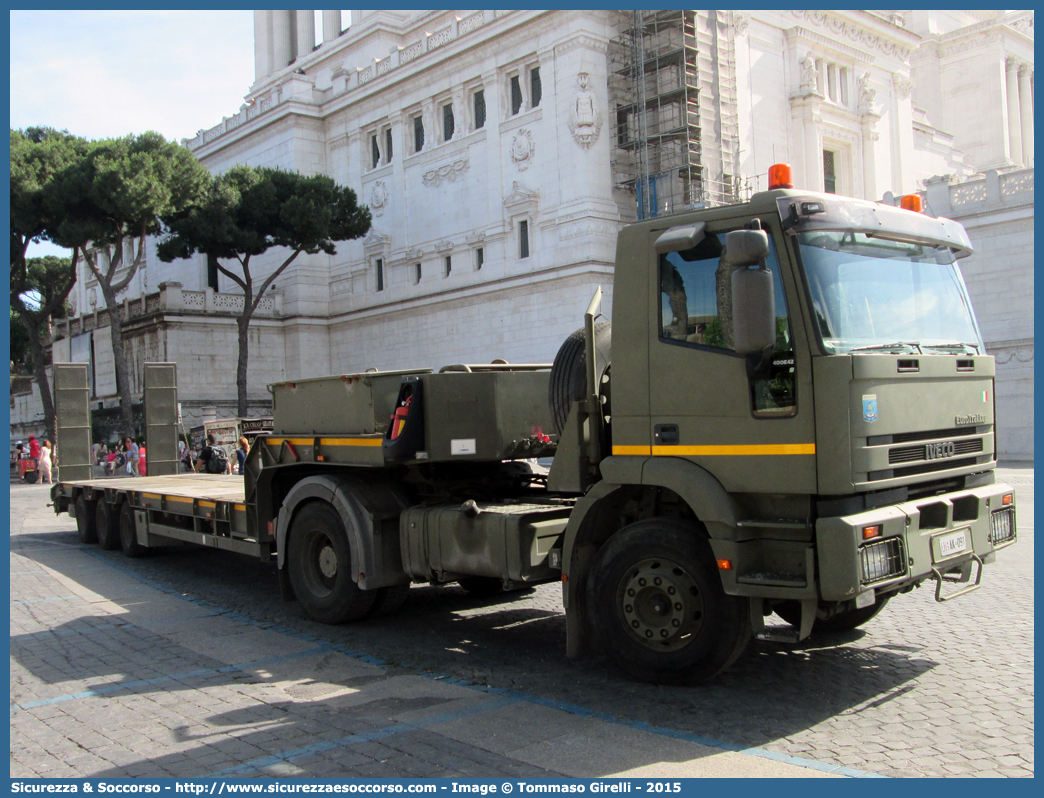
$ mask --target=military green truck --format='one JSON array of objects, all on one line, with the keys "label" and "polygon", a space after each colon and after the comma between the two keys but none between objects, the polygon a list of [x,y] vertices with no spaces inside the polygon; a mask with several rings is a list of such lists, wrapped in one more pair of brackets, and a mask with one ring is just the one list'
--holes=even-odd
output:
[{"label": "military green truck", "polygon": [[[603,650],[627,675],[657,683],[692,684],[712,677],[733,663],[753,635],[786,642],[854,628],[873,618],[892,598],[927,583],[941,602],[975,590],[997,550],[1017,541],[1014,490],[996,482],[994,359],[987,355],[956,260],[973,251],[960,224],[901,208],[833,195],[774,187],[744,203],[635,222],[618,235],[612,324],[598,320],[599,292],[552,364],[493,364],[344,375],[275,384],[273,431],[252,446],[243,477],[189,475],[61,482],[53,488],[55,512],[72,511],[81,539],[139,557],[155,547],[189,543],[243,552],[277,564],[281,591],[315,621],[336,624],[394,611],[413,583],[456,584],[477,595],[560,579],[567,620],[567,655],[574,659]],[[764,623],[775,612],[785,623]]]}]

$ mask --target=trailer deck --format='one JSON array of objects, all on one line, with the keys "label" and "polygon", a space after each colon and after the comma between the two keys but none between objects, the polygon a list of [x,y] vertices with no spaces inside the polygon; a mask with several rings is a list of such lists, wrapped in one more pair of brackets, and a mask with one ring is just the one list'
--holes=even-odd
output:
[{"label": "trailer deck", "polygon": [[192,474],[149,477],[106,478],[63,482],[57,486],[70,509],[80,493],[91,503],[102,499],[115,506],[127,503],[134,509],[137,540],[145,547],[183,542],[240,552],[266,560],[270,552],[271,540],[260,540],[250,530],[243,477],[231,475]]}]

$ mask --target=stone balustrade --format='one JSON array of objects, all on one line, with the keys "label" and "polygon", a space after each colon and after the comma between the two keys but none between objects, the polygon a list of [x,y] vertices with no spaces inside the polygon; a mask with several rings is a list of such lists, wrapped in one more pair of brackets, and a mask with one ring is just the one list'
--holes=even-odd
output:
[{"label": "stone balustrade", "polygon": [[[243,309],[244,298],[242,294],[220,293],[208,288],[202,291],[183,290],[181,282],[167,282],[160,284],[160,291],[134,298],[125,298],[120,306],[124,323],[156,313],[167,315],[239,316]],[[105,309],[97,309],[91,312],[58,321],[52,330],[56,340],[109,326],[109,312]],[[282,316],[282,291],[270,289],[262,299],[254,315],[255,318],[278,318]]]},{"label": "stone balustrade", "polygon": [[994,170],[988,171],[982,178],[953,184],[949,182],[949,176],[935,177],[925,181],[927,210],[935,216],[956,217],[978,212],[1034,205],[1034,169],[1028,168],[1002,174]]},{"label": "stone balustrade", "polygon": [[[191,150],[196,150],[290,99],[313,103],[324,102],[363,86],[424,54],[432,51],[476,30],[510,11],[477,11],[462,18],[454,17],[453,21],[430,32],[423,32],[417,40],[396,48],[387,56],[365,65],[353,67],[342,65],[333,69],[332,87],[321,92],[314,90],[314,75],[303,75],[291,70],[281,84],[272,88],[266,95],[260,97],[233,116],[223,118],[222,122],[208,130],[200,130],[195,137],[182,140],[182,145]],[[288,70],[301,69],[300,62],[295,62]]]}]

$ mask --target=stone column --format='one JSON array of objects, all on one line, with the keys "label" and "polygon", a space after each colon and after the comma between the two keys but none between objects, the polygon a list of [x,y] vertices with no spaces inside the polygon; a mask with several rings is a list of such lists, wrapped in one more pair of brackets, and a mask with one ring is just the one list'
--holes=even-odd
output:
[{"label": "stone column", "polygon": [[342,29],[341,14],[341,10],[327,11],[323,10],[322,16],[323,42],[331,41],[339,36]]},{"label": "stone column", "polygon": [[1018,92],[1017,62],[1012,58],[1007,58],[1006,63],[1006,83],[1009,147],[1009,157],[1016,164],[1020,165],[1024,164],[1022,141],[1022,126]]},{"label": "stone column", "polygon": [[290,18],[291,11],[281,10],[272,11],[273,59],[270,74],[277,72],[288,66],[292,58],[292,50]]},{"label": "stone column", "polygon": [[1022,63],[1019,68],[1018,75],[1022,141],[1024,165],[1032,168],[1034,160],[1034,127],[1031,85],[1031,70],[1028,64]]},{"label": "stone column", "polygon": [[303,58],[312,52],[315,45],[315,24],[314,11],[308,10],[297,10],[292,12],[296,15],[296,58]]},{"label": "stone column", "polygon": [[254,30],[255,42],[254,46],[255,62],[255,82],[259,81],[271,74],[272,70],[271,57],[272,45],[271,12],[264,10],[254,10]]}]

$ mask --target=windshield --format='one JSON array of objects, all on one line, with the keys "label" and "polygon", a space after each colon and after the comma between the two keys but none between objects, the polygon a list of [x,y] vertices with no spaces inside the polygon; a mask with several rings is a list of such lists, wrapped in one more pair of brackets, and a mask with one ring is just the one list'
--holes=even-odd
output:
[{"label": "windshield", "polygon": [[834,231],[817,231],[797,234],[798,250],[807,276],[818,327],[825,349],[833,354],[855,351],[927,351],[962,353],[983,352],[983,345],[961,276],[950,248],[886,240],[861,233]]}]

